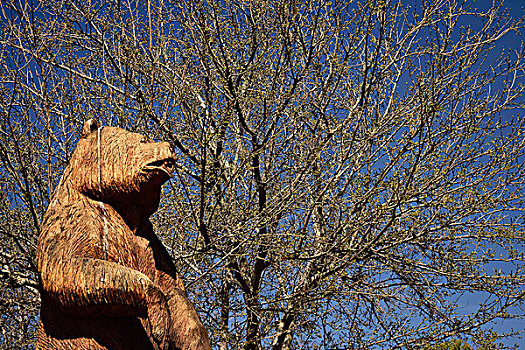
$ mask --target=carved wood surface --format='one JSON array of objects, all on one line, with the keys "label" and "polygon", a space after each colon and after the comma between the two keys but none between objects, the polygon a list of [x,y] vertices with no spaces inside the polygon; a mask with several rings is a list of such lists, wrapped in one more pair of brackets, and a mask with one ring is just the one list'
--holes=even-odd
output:
[{"label": "carved wood surface", "polygon": [[57,188],[44,218],[37,248],[37,259],[41,280],[42,307],[36,347],[45,349],[211,349],[207,334],[193,306],[186,297],[183,284],[168,253],[154,232],[149,218],[158,208],[162,184],[170,178],[174,165],[173,150],[168,142],[151,142],[141,135],[110,127],[100,127],[95,120],[89,120],[84,126],[81,138]]}]

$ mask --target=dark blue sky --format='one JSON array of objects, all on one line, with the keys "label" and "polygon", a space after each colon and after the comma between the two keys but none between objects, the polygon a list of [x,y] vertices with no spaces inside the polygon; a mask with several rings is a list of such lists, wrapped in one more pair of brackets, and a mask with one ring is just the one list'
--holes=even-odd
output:
[{"label": "dark blue sky", "polygon": [[[519,18],[523,16],[525,5],[525,0],[504,0],[504,6],[508,8],[510,11],[511,15],[515,18]],[[485,1],[489,2],[489,0],[477,0],[477,2],[485,2]]]}]

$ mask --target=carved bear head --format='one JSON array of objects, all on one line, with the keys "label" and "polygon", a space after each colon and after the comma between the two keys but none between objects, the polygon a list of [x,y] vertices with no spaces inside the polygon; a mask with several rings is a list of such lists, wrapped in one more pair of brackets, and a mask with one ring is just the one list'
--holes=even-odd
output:
[{"label": "carved bear head", "polygon": [[169,142],[153,142],[141,134],[129,132],[120,128],[112,127],[100,127],[96,120],[91,119],[85,123],[80,140],[73,154],[68,167],[64,174],[76,190],[89,197],[112,205],[116,208],[125,208],[135,207],[140,209],[148,216],[157,210],[160,197],[161,185],[171,177],[175,164],[173,149]]}]

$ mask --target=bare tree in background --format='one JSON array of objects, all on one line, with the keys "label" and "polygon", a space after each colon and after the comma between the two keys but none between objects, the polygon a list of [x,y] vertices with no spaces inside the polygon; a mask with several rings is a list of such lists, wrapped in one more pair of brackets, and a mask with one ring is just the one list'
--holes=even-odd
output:
[{"label": "bare tree in background", "polygon": [[525,296],[524,241],[525,118],[511,115],[524,107],[524,51],[502,50],[502,37],[523,33],[523,22],[510,20],[499,3],[481,10],[467,1],[419,0],[410,7],[400,1],[162,1],[0,1],[0,331],[0,344],[7,348],[31,348],[38,315],[38,282],[34,261],[40,220],[79,135],[81,122],[95,116],[105,125],[115,125],[174,142],[179,154],[177,176],[165,189],[164,203],[153,221],[185,278],[186,284],[217,349],[365,349],[412,348],[451,337],[480,336],[494,319],[522,317]]}]

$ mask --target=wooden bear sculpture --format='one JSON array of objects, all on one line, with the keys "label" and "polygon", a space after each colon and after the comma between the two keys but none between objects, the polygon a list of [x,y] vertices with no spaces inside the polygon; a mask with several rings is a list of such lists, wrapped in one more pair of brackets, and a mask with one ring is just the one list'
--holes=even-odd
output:
[{"label": "wooden bear sculpture", "polygon": [[100,127],[94,119],[84,124],[81,137],[45,215],[37,249],[37,259],[41,280],[41,315],[37,337],[37,349],[211,349],[207,334],[193,306],[186,297],[183,284],[168,253],[154,233],[149,217],[158,209],[162,184],[170,178],[175,163],[171,146],[165,142],[151,142],[141,135],[112,127]]}]

